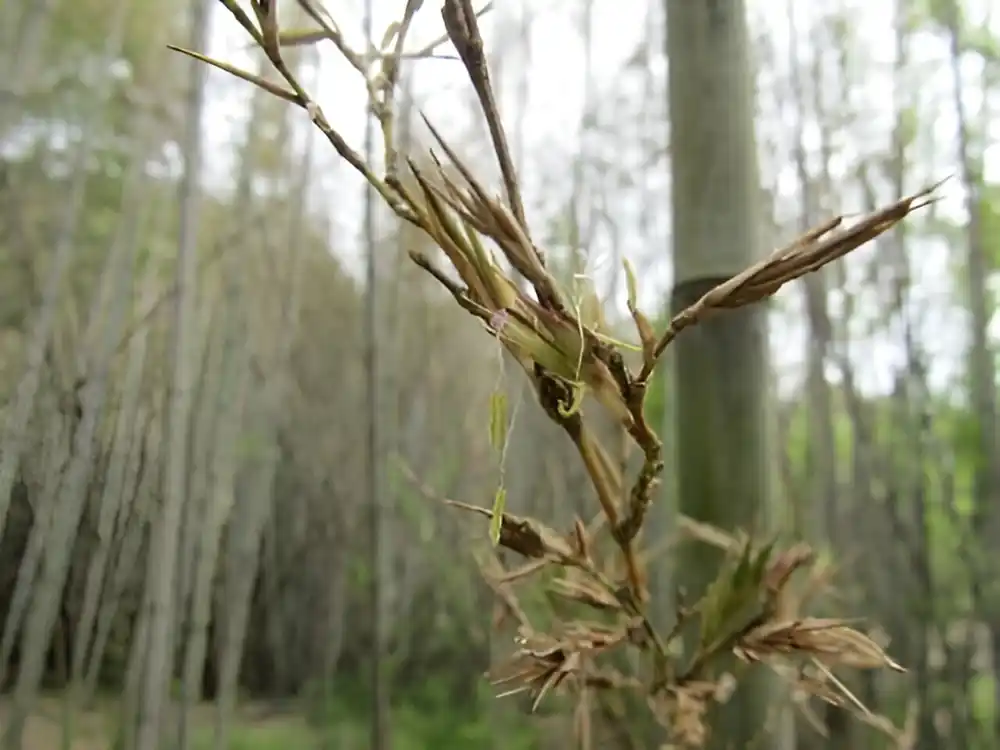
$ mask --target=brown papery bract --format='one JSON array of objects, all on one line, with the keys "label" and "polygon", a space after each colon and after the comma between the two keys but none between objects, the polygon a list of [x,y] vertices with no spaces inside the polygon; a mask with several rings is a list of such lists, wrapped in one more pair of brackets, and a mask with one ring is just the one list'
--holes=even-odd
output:
[{"label": "brown papery bract", "polygon": [[[239,77],[305,110],[338,154],[366,179],[401,220],[419,228],[440,248],[451,269],[442,269],[425,254],[414,252],[410,256],[495,338],[522,368],[545,412],[576,447],[603,516],[586,525],[580,518],[565,532],[503,510],[450,501],[451,506],[491,517],[497,544],[527,559],[527,563],[507,571],[492,551],[478,554],[480,568],[497,597],[499,619],[514,618],[521,634],[509,661],[492,669],[493,682],[504,692],[530,693],[533,707],[560,690],[576,697],[575,725],[581,747],[589,747],[591,698],[613,691],[639,692],[677,746],[703,745],[711,730],[710,706],[729,696],[733,674],[712,680],[718,662],[735,654],[745,662],[769,666],[803,694],[853,710],[862,720],[892,734],[897,732],[887,721],[868,712],[833,674],[837,668],[902,670],[876,643],[844,620],[811,618],[797,610],[828,583],[827,569],[817,573],[816,555],[802,543],[780,548],[681,518],[679,534],[726,551],[724,565],[703,600],[682,608],[668,630],[660,633],[650,618],[644,566],[650,555],[638,548],[641,530],[663,471],[662,443],[643,415],[646,389],[664,351],[679,334],[710,316],[767,299],[788,282],[819,269],[882,234],[931,200],[935,185],[848,224],[843,216],[832,218],[711,291],[672,319],[660,335],[636,306],[636,277],[626,262],[629,308],[643,352],[637,370],[627,366],[627,351],[598,327],[602,311],[575,309],[551,273],[526,221],[518,179],[495,101],[478,24],[480,14],[469,0],[445,0],[441,13],[448,38],[466,70],[481,107],[502,176],[503,197],[498,197],[467,167],[429,121],[430,132],[442,154],[398,154],[394,138],[394,95],[400,64],[414,55],[404,50],[407,31],[422,3],[410,1],[380,53],[381,74],[372,72],[370,53],[351,50],[330,18],[309,0],[298,1],[317,28],[294,33],[280,28],[277,0],[251,19],[234,0],[219,0],[267,56],[284,83],[277,84],[191,50],[177,50]],[[283,47],[329,40],[367,82],[371,114],[381,125],[387,168],[382,177],[346,143],[282,58]],[[640,450],[644,461],[628,487],[584,416],[583,394],[590,393]],[[547,628],[535,629],[514,588],[537,580],[553,603]],[[612,655],[628,650],[639,652],[638,669],[629,675],[612,667]],[[681,647],[681,633],[695,624],[698,646]],[[806,590],[791,594],[790,583],[803,570]],[[609,537],[616,554],[602,555]],[[409,478],[432,497],[413,472]]]}]

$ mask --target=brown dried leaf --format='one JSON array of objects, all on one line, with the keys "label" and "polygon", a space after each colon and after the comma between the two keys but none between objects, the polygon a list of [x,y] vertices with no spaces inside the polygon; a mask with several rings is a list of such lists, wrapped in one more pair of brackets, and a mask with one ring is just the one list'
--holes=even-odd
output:
[{"label": "brown dried leaf", "polygon": [[705,720],[709,702],[713,699],[716,689],[715,682],[697,681],[656,693],[646,700],[658,724],[668,730],[672,742],[682,747],[696,748],[704,746],[709,736],[709,729]]},{"label": "brown dried leaf", "polygon": [[493,548],[487,549],[474,549],[473,555],[484,581],[493,591],[497,598],[497,602],[505,608],[505,614],[517,620],[519,627],[519,631],[530,632],[531,628],[528,618],[509,585],[503,579],[506,574],[504,567],[497,558]]},{"label": "brown dried leaf", "polygon": [[907,671],[892,659],[872,639],[849,626],[848,621],[840,619],[804,618],[797,620],[768,622],[754,629],[741,638],[739,646],[745,657],[751,659],[765,659],[776,654],[787,655],[797,653],[810,656],[827,666],[844,666],[859,669],[887,668],[899,672]]},{"label": "brown dried leaf", "polygon": [[622,643],[628,636],[629,627],[617,625],[613,626],[597,622],[583,621],[570,621],[563,626],[564,636],[571,650],[583,652],[596,652],[605,651]]},{"label": "brown dried leaf", "polygon": [[857,718],[877,731],[881,732],[891,738],[895,743],[895,747],[900,748],[905,748],[906,735],[900,731],[890,719],[884,715],[867,712],[856,713]]},{"label": "brown dried leaf", "polygon": [[627,676],[616,670],[610,668],[590,669],[586,674],[586,684],[591,687],[599,689],[616,690],[637,690],[645,687],[642,681],[634,677]]},{"label": "brown dried leaf", "polygon": [[550,635],[522,630],[517,641],[522,645],[509,661],[490,675],[492,685],[514,684],[504,695],[527,691],[533,695],[532,711],[536,710],[541,701],[546,695],[560,686],[568,677],[582,675],[585,653],[605,648],[610,639],[608,633],[601,633],[601,627],[583,623],[572,623],[567,629],[566,637],[560,640]]},{"label": "brown dried leaf", "polygon": [[550,585],[552,592],[565,598],[585,604],[598,609],[617,611],[622,609],[621,604],[615,596],[604,587],[589,579],[584,577],[574,570],[570,570],[564,577],[553,580]]},{"label": "brown dried leaf", "polygon": [[795,690],[806,696],[816,698],[828,704],[842,708],[846,708],[848,699],[839,691],[820,673],[811,669],[800,672],[794,686]]},{"label": "brown dried leaf", "polygon": [[[560,560],[571,560],[575,558],[574,551],[562,535],[534,519],[517,516],[504,512],[502,516],[502,522],[499,535],[499,545],[530,558],[542,558],[550,556]],[[494,514],[490,509],[447,499],[443,501],[448,505],[484,515],[492,519]]]},{"label": "brown dried leaf", "polygon": [[793,242],[791,247],[781,250],[708,293],[705,298],[705,308],[729,308],[743,306],[763,299],[774,294],[782,285],[845,255],[890,229],[910,213],[932,201],[928,196],[941,184],[939,183],[874,212],[847,228],[840,228],[841,220],[829,221]]},{"label": "brown dried leaf", "polygon": [[583,522],[579,517],[575,517],[574,521],[572,541],[578,556],[583,562],[591,562],[590,547],[590,538],[586,527]]},{"label": "brown dried leaf", "polygon": [[803,566],[812,562],[815,558],[815,554],[809,545],[800,543],[781,553],[770,565],[764,579],[764,584],[769,593],[776,596],[781,593],[795,571]]},{"label": "brown dried leaf", "polygon": [[580,663],[580,655],[577,653],[572,653],[567,655],[566,659],[558,667],[554,667],[541,681],[541,685],[537,689],[530,711],[535,712],[543,699],[548,693],[558,687],[569,675],[578,670]]},{"label": "brown dried leaf", "polygon": [[503,583],[509,583],[526,578],[541,570],[551,562],[547,559],[543,558],[541,559],[534,559],[519,567],[505,573],[499,580]]},{"label": "brown dried leaf", "polygon": [[858,669],[867,669],[886,668],[903,674],[907,670],[889,657],[883,649],[870,638],[862,633],[845,625],[824,631],[837,653],[817,654],[817,659],[830,666],[846,666]]},{"label": "brown dried leaf", "polygon": [[812,272],[858,248],[891,228],[912,212],[933,202],[932,193],[940,186],[940,182],[878,211],[872,212],[850,227],[842,228],[843,217],[837,217],[807,232],[788,246],[773,253],[768,257],[706,293],[702,298],[672,318],[667,329],[657,342],[653,359],[645,362],[638,379],[645,382],[651,375],[657,359],[682,330],[723,309],[733,309],[760,301],[774,294],[786,283]]}]

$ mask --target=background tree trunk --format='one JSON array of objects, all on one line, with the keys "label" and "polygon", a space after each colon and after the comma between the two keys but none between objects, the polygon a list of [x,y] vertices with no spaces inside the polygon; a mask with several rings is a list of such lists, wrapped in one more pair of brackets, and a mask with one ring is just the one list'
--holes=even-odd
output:
[{"label": "background tree trunk", "polygon": [[[154,525],[150,564],[155,572],[149,610],[148,651],[143,672],[136,745],[141,750],[156,750],[160,744],[164,709],[169,699],[168,685],[173,674],[173,625],[178,567],[178,536],[187,495],[188,448],[189,424],[194,374],[197,363],[193,361],[192,340],[196,305],[198,208],[203,141],[202,118],[206,69],[192,60],[186,126],[182,147],[184,170],[180,186],[180,206],[172,349],[173,368],[166,424],[166,464],[163,475],[163,502],[159,516]],[[209,37],[209,0],[191,0],[189,49],[203,49]]]},{"label": "background tree trunk", "polygon": [[[666,13],[670,111],[674,280],[670,306],[675,314],[761,257],[761,201],[754,131],[753,82],[748,48],[746,10],[742,0],[716,0],[694,3],[683,0],[666,0]],[[767,423],[768,362],[766,305],[755,305],[714,317],[678,339],[675,345],[677,476],[680,511],[696,519],[728,529],[742,528],[761,537],[767,528],[766,514],[770,501],[770,458]],[[765,679],[755,678],[742,681],[732,700],[712,712],[710,748],[742,747],[761,737],[777,745],[772,728],[767,728],[770,703]],[[718,569],[720,554],[703,546],[689,545],[677,561],[678,584],[685,588],[688,604],[702,594]]]}]

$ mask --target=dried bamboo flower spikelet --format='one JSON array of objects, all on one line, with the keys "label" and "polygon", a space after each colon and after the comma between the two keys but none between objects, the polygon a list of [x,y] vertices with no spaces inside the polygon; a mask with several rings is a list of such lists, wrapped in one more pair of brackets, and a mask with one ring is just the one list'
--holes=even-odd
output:
[{"label": "dried bamboo flower spikelet", "polygon": [[[672,319],[661,335],[637,307],[637,277],[626,260],[624,267],[629,310],[640,346],[633,347],[611,337],[592,289],[585,300],[574,300],[557,283],[532,237],[487,68],[477,17],[470,0],[445,0],[441,13],[447,35],[415,55],[427,56],[446,41],[454,46],[479,102],[501,173],[504,195],[496,196],[473,174],[430,122],[425,122],[446,163],[430,150],[421,159],[397,152],[394,95],[404,51],[408,29],[423,0],[407,0],[402,18],[388,27],[378,48],[359,53],[349,47],[332,18],[312,0],[295,0],[315,27],[298,31],[281,28],[280,11],[290,0],[250,0],[253,18],[234,0],[219,0],[268,58],[281,82],[263,78],[192,50],[174,49],[247,81],[304,110],[340,156],[364,177],[399,218],[424,232],[442,253],[447,270],[426,254],[413,251],[409,255],[500,343],[527,375],[547,416],[572,440],[598,500],[599,514],[588,524],[580,519],[564,534],[537,520],[506,513],[501,486],[492,509],[448,500],[451,505],[490,517],[491,541],[527,559],[518,569],[506,570],[492,549],[478,554],[479,568],[497,596],[498,619],[517,622],[519,636],[510,660],[493,670],[493,680],[506,693],[530,693],[532,709],[557,690],[571,694],[577,703],[574,725],[583,747],[588,742],[592,701],[611,691],[639,692],[677,746],[696,747],[710,735],[710,705],[727,700],[737,676],[710,677],[717,662],[733,655],[746,664],[763,665],[794,684],[799,694],[842,706],[887,732],[896,732],[888,722],[869,713],[833,674],[837,668],[903,670],[872,640],[841,619],[818,619],[799,612],[811,597],[828,586],[829,570],[806,545],[761,544],[681,517],[676,526],[680,535],[725,550],[727,560],[703,599],[681,610],[669,631],[661,634],[650,621],[644,568],[650,555],[635,544],[663,470],[662,444],[643,416],[646,388],[665,349],[685,329],[714,314],[764,300],[788,282],[820,268],[872,240],[930,201],[937,184],[847,224],[843,216],[830,219],[716,288]],[[386,168],[381,176],[350,147],[283,59],[283,48],[328,40],[367,83],[370,114],[381,124]],[[584,420],[583,398],[588,393],[620,424],[644,458],[630,484]],[[550,606],[547,628],[534,627],[539,607],[528,607],[517,589],[530,580],[543,582]],[[610,657],[626,650],[639,651],[641,668],[631,675],[613,668]],[[491,405],[491,440],[507,446],[502,409]],[[699,643],[689,653],[680,648],[682,625],[695,623]],[[626,365],[626,349],[642,352],[637,372]],[[804,575],[806,584],[795,594],[789,582]],[[429,496],[436,496],[411,473],[410,477]],[[605,554],[609,536],[616,554]]]}]

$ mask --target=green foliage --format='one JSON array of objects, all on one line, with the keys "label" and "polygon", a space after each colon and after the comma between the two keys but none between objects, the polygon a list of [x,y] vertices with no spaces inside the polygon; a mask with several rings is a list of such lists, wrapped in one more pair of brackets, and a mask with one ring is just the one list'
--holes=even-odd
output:
[{"label": "green foliage", "polygon": [[492,509],[493,516],[489,526],[489,538],[494,546],[499,545],[502,518],[506,505],[507,492],[503,484],[503,476],[508,435],[508,414],[506,394],[501,391],[498,383],[497,390],[490,394],[489,432],[490,436],[490,443],[497,456],[500,467],[501,481],[495,491]]},{"label": "green foliage", "polygon": [[[484,702],[498,700],[487,694],[487,687],[482,685],[472,701],[456,701],[452,689],[441,680],[430,678],[417,689],[395,693],[392,714],[393,747],[397,750],[465,750],[489,747],[496,733],[496,722]],[[313,686],[305,700],[310,705],[309,720],[316,735],[345,750],[368,747],[370,714],[365,691],[358,686],[339,683],[339,687],[325,692],[321,686]],[[538,746],[530,717],[504,722],[503,750],[529,750]],[[246,746],[255,750],[265,750],[271,746]],[[307,746],[288,744],[288,748]]]},{"label": "green foliage", "polygon": [[[237,724],[232,730],[229,746],[230,750],[310,750],[321,746],[321,735],[298,718],[283,718],[257,724]],[[193,746],[196,750],[210,750],[215,746],[213,732],[206,727],[195,734]]]},{"label": "green foliage", "polygon": [[[928,235],[942,239],[952,250],[951,268],[955,283],[957,301],[964,306],[968,301],[967,284],[967,224],[964,219],[957,222],[941,216],[936,216],[927,224]],[[980,189],[979,217],[982,223],[981,230],[981,239],[989,273],[994,273],[1000,269],[1000,183],[992,182],[981,182]]]},{"label": "green foliage", "polygon": [[946,28],[948,21],[949,7],[954,0],[920,0],[920,2],[913,3],[911,15],[915,27],[925,23],[930,23]]},{"label": "green foliage", "polygon": [[[62,0],[55,4],[47,53],[51,62],[55,64],[93,60],[102,53],[106,45],[113,18],[122,0]],[[128,5],[122,57],[136,78],[156,75],[160,85],[171,82],[170,73],[160,62],[166,35],[176,31],[183,31],[184,14],[178,14],[173,6],[152,0],[127,0]]]},{"label": "green foliage", "polygon": [[[806,476],[809,470],[808,461],[809,429],[807,408],[804,401],[800,401],[794,406],[788,426],[788,441],[786,447],[794,475],[798,479]],[[848,463],[853,455],[855,437],[851,422],[844,410],[836,409],[834,415],[833,426],[834,432],[835,453],[843,463],[839,470],[847,472],[850,468]]]},{"label": "green foliage", "polygon": [[974,51],[989,63],[994,65],[1000,62],[1000,40],[985,26],[966,29],[964,43],[966,48]]},{"label": "green foliage", "polygon": [[970,691],[973,716],[978,724],[983,727],[988,727],[994,724],[997,707],[995,696],[997,688],[995,678],[991,675],[984,673],[978,673],[973,676]]},{"label": "green foliage", "polygon": [[[662,367],[655,370],[651,378],[644,404],[644,413],[652,425],[663,425],[666,416],[667,400],[668,368]],[[670,319],[668,309],[651,321],[653,326],[657,330],[664,330]],[[627,282],[629,296],[631,296],[630,282]]]},{"label": "green foliage", "polygon": [[235,450],[237,455],[240,459],[251,463],[264,457],[269,445],[268,436],[260,431],[248,429],[243,432],[239,437]]},{"label": "green foliage", "polygon": [[739,558],[727,562],[707,591],[699,607],[701,617],[700,632],[700,648],[707,649],[716,648],[718,643],[746,626],[750,618],[754,616],[759,608],[761,586],[774,545],[770,543],[758,549],[748,542]]},{"label": "green foliage", "polygon": [[981,187],[981,199],[980,206],[982,225],[982,238],[986,245],[986,252],[993,271],[1000,269],[1000,183],[994,182],[985,182]]},{"label": "green foliage", "polygon": [[[150,93],[150,100],[166,101],[180,91],[184,67],[164,65],[166,38],[184,18],[172,5],[149,0],[61,0],[52,4],[41,49],[45,65],[44,76],[30,75],[23,83],[25,90],[18,112],[21,122],[14,122],[15,128],[28,121],[38,124],[80,125],[93,130],[95,114],[99,120],[97,133],[107,144],[126,131],[136,112],[136,94],[141,88]],[[106,104],[96,113],[95,84],[99,80],[108,86]],[[123,13],[125,20],[120,49],[109,49],[110,40]],[[94,163],[111,175],[115,173],[115,165],[105,155]],[[162,142],[172,137],[165,127],[157,134]],[[109,52],[118,53],[110,65],[105,61]]]},{"label": "green foliage", "polygon": [[[892,511],[908,526],[923,512],[931,565],[937,585],[933,616],[947,622],[968,617],[974,606],[970,591],[970,562],[988,571],[992,561],[977,547],[972,526],[974,508],[973,483],[980,419],[965,406],[941,396],[923,407],[933,420],[934,451],[943,451],[916,467],[907,447],[915,437],[900,419],[899,404],[890,398],[867,400],[862,405],[863,415],[878,443],[874,448],[859,445],[849,415],[840,402],[841,393],[835,390],[834,431],[837,476],[852,477],[856,458],[877,463],[886,462],[885,471],[873,474],[873,484],[865,493],[866,501],[884,506],[893,503]],[[810,501],[805,484],[811,472],[808,463],[809,432],[808,415],[804,401],[794,405],[788,420],[784,448],[789,463],[792,497]],[[973,689],[978,717],[991,710],[992,681],[978,675]],[[654,424],[664,408],[662,387],[650,390],[649,414]],[[900,605],[913,610],[926,606],[926,602],[904,601]],[[919,483],[922,509],[915,507],[918,497],[910,488]],[[861,457],[857,450],[867,451]]]}]

